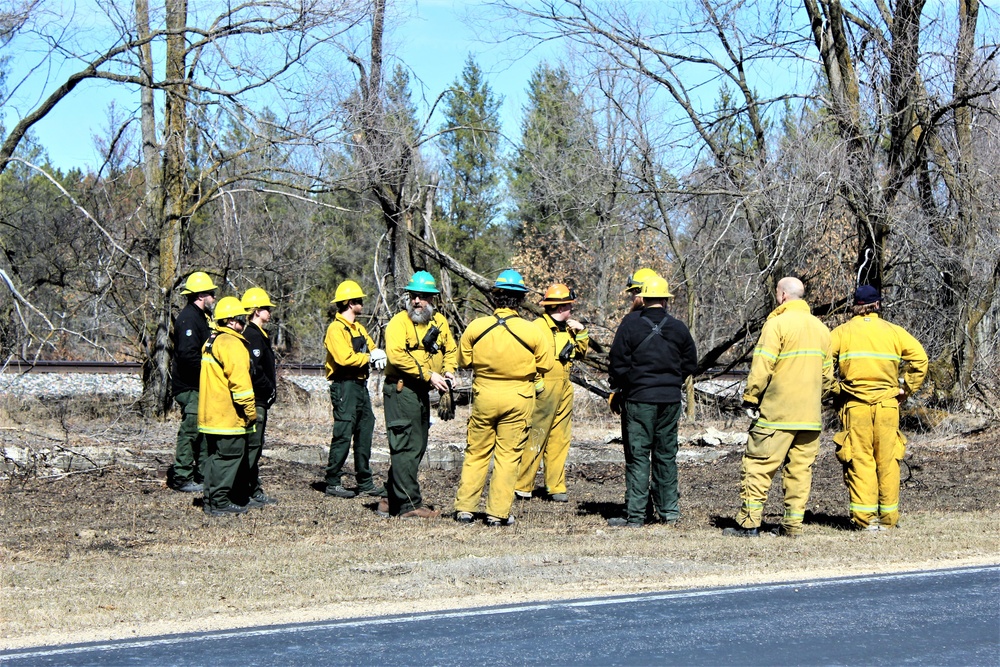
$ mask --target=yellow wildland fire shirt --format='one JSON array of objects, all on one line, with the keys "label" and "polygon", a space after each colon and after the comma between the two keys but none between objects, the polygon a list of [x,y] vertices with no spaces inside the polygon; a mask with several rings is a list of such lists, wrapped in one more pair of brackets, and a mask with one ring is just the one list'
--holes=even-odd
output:
[{"label": "yellow wildland fire shirt", "polygon": [[[538,327],[519,317],[513,309],[501,308],[494,311],[493,315],[477,318],[470,323],[460,339],[458,362],[460,367],[472,367],[476,373],[474,382],[479,383],[500,380],[518,380],[533,383],[537,374],[547,372],[552,368],[554,361],[548,338]],[[498,318],[504,320],[506,324],[498,324]]]},{"label": "yellow wildland fire shirt", "polygon": [[[457,367],[458,349],[448,324],[444,316],[437,312],[428,323],[418,325],[413,322],[406,311],[401,311],[391,319],[385,330],[387,362],[385,373],[387,379],[418,379],[424,382],[429,382],[432,373],[454,372]],[[434,341],[438,348],[438,352],[432,353],[425,347],[423,340],[431,327],[438,327],[439,332]]]},{"label": "yellow wildland fire shirt", "polygon": [[[543,379],[561,380],[569,378],[572,364],[572,358],[583,358],[587,353],[589,346],[589,335],[586,329],[575,335],[564,327],[560,331],[560,325],[553,320],[547,313],[532,321],[543,333],[550,345],[554,360],[552,368],[541,375]],[[573,346],[574,356],[566,362],[560,362],[559,357],[561,352],[569,342]]]},{"label": "yellow wildland fire shirt", "polygon": [[768,429],[822,431],[821,402],[824,395],[834,390],[833,366],[831,354],[831,335],[829,329],[817,318],[811,315],[809,306],[803,299],[785,302],[770,313],[755,349],[743,401],[759,406],[760,416],[753,427]]},{"label": "yellow wildland fire shirt", "polygon": [[325,368],[327,380],[363,380],[369,377],[369,367],[370,351],[375,349],[375,345],[363,325],[357,322],[350,322],[338,313],[327,329],[324,341],[326,351]]},{"label": "yellow wildland fire shirt", "polygon": [[835,389],[846,402],[873,404],[885,401],[896,401],[899,396],[900,363],[908,363],[903,376],[905,395],[914,394],[923,383],[928,369],[928,358],[921,344],[903,328],[885,321],[875,314],[854,317],[846,323],[834,329],[831,336],[832,356],[839,369],[840,383]]},{"label": "yellow wildland fire shirt", "polygon": [[243,435],[254,432],[256,416],[255,399],[250,372],[250,358],[246,342],[242,335],[227,327],[220,327],[214,337],[210,337],[203,348],[200,378],[198,414],[198,430],[203,433],[217,435]]}]

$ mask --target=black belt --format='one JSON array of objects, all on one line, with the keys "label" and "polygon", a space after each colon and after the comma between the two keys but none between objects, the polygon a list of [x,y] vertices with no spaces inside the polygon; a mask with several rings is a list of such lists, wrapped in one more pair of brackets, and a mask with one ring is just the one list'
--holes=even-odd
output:
[{"label": "black belt", "polygon": [[355,383],[361,385],[367,385],[367,378],[340,378],[334,377],[329,379],[332,382],[348,382]]}]

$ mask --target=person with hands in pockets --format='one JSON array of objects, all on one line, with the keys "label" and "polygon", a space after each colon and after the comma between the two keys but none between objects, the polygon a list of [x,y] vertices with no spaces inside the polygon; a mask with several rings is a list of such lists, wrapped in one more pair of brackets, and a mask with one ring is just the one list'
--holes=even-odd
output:
[{"label": "person with hands in pockets", "polygon": [[[372,439],[375,421],[367,386],[370,366],[382,371],[386,365],[386,353],[376,347],[366,329],[357,319],[363,311],[364,293],[356,281],[344,280],[336,289],[332,303],[338,312],[327,329],[324,342],[326,352],[325,369],[330,388],[334,422],[327,467],[325,469],[326,495],[350,499],[361,493],[371,496],[385,497],[385,488],[375,486],[370,466]],[[346,489],[342,484],[343,466],[351,449],[352,439],[353,443],[356,490]]]},{"label": "person with hands in pockets", "polygon": [[390,455],[390,467],[386,484],[387,497],[380,501],[377,512],[382,515],[406,518],[436,518],[441,513],[425,505],[418,482],[418,469],[427,448],[430,419],[430,390],[435,389],[443,396],[449,392],[457,364],[457,346],[445,317],[434,309],[434,298],[439,292],[434,278],[428,271],[416,271],[406,286],[406,308],[396,314],[387,325],[385,332],[387,362],[383,392],[383,404]]}]

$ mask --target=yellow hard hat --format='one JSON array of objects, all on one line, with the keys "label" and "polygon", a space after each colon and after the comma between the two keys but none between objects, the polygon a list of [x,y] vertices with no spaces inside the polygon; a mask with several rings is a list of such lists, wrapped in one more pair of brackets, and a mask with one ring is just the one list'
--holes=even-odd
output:
[{"label": "yellow hard hat", "polygon": [[650,268],[640,268],[629,277],[626,287],[624,291],[628,291],[642,288],[645,282],[654,277],[658,277],[658,274]]},{"label": "yellow hard hat", "polygon": [[244,308],[250,311],[256,308],[269,307],[274,307],[274,304],[271,302],[267,293],[264,289],[257,287],[251,287],[242,295],[241,302]]},{"label": "yellow hard hat", "polygon": [[233,296],[227,296],[219,300],[214,310],[214,317],[217,322],[239,316],[244,316],[248,314],[247,308],[246,310],[238,298]]},{"label": "yellow hard hat", "polygon": [[198,271],[190,274],[187,279],[181,293],[186,295],[213,291],[219,288],[212,282],[207,273]]},{"label": "yellow hard hat", "polygon": [[555,305],[575,302],[576,298],[575,292],[565,284],[558,283],[549,286],[545,293],[543,298],[539,303],[542,305]]},{"label": "yellow hard hat", "polygon": [[362,298],[366,296],[363,292],[361,287],[354,281],[350,280],[346,280],[339,284],[336,289],[334,297],[331,303],[337,303],[344,302],[349,300]]},{"label": "yellow hard hat", "polygon": [[645,298],[666,298],[674,296],[670,293],[667,280],[659,276],[655,276],[649,278],[643,283],[640,295]]}]

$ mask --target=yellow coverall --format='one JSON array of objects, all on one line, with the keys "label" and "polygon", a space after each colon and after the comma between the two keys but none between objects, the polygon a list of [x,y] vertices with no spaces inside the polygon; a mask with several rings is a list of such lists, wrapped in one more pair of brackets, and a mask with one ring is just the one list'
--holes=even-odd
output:
[{"label": "yellow coverall", "polygon": [[[538,374],[547,372],[554,363],[551,349],[546,338],[537,327],[519,317],[514,309],[500,308],[491,316],[480,317],[470,323],[460,339],[458,363],[460,367],[471,367],[474,371],[472,412],[468,424],[467,443],[455,505],[456,512],[475,512],[484,487],[491,458],[494,464],[486,506],[486,515],[505,520],[510,514],[521,455],[527,442],[531,416],[535,399],[535,379]],[[494,326],[499,318],[505,319],[506,325]]]},{"label": "yellow coverall", "polygon": [[[574,334],[556,322],[546,313],[533,322],[549,342],[554,359],[553,367],[541,376],[544,383],[544,390],[536,396],[527,446],[522,453],[516,491],[530,495],[534,488],[535,478],[540,464],[544,461],[545,490],[549,494],[566,493],[565,466],[569,451],[571,438],[571,418],[574,392],[570,377],[572,358],[581,358],[586,355],[589,344],[589,336],[586,330]],[[573,357],[564,362],[559,362],[558,355],[568,343],[573,346]]]},{"label": "yellow coverall", "polygon": [[758,406],[761,415],[751,425],[747,447],[741,466],[741,507],[735,520],[744,528],[760,527],[763,509],[774,474],[783,466],[784,514],[781,527],[788,534],[800,534],[811,485],[812,467],[819,450],[819,438],[822,427],[821,402],[824,394],[834,390],[829,330],[820,320],[811,315],[809,305],[801,298],[783,303],[769,314],[754,352],[743,401]]},{"label": "yellow coverall", "polygon": [[[837,389],[840,399],[843,430],[834,436],[837,457],[844,466],[845,481],[849,491],[851,521],[858,528],[877,526],[894,527],[898,520],[900,473],[899,462],[904,456],[906,439],[899,430],[899,403],[900,389],[905,397],[917,391],[923,382],[928,368],[928,359],[920,343],[902,328],[884,321],[875,314],[856,316],[832,332],[832,355],[839,368],[840,383]],[[901,361],[908,363],[901,388],[899,381]]]}]

